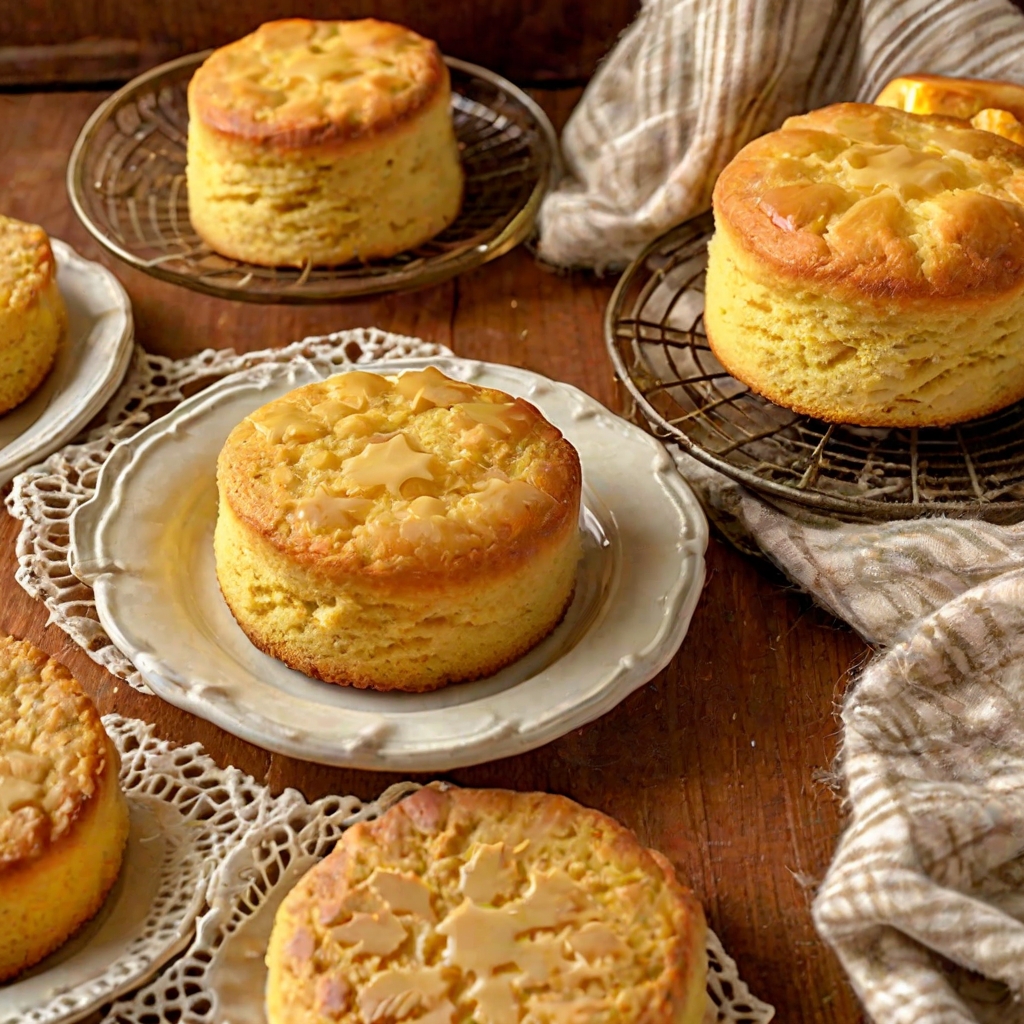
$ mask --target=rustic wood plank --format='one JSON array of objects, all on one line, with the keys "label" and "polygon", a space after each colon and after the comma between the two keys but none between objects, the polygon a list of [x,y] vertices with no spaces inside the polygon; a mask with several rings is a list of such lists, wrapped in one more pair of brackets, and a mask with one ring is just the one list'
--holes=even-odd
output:
[{"label": "rustic wood plank", "polygon": [[[38,0],[6,7],[0,54],[0,84],[125,80],[146,67],[178,55],[225,44],[246,34],[263,22],[282,17],[343,18],[375,17],[402,23],[437,41],[445,53],[485,65],[518,81],[581,81],[588,77],[639,8],[639,0],[476,0],[459,3],[456,17],[450,5],[423,0],[250,0],[241,3],[213,4],[197,0]],[[89,48],[114,47],[114,52],[88,54]],[[76,62],[73,48],[78,48],[88,61]],[[124,49],[132,44],[140,49],[135,56]],[[29,47],[23,54],[4,52]]]},{"label": "rustic wood plank", "polygon": [[126,81],[145,70],[174,56],[175,50],[165,45],[142,43],[136,40],[111,38],[107,39],[86,39],[73,42],[30,46],[0,46],[0,87],[48,85],[55,82],[70,85]]},{"label": "rustic wood plank", "polygon": [[[865,654],[865,645],[799,596],[780,587],[731,549],[712,540],[708,555],[709,580],[686,641],[668,669],[600,720],[523,756],[446,773],[453,782],[557,791],[614,815],[668,855],[697,891],[715,927],[755,992],[778,1007],[780,1020],[817,1024],[853,1024],[862,1015],[834,957],[816,936],[809,915],[810,889],[827,867],[841,823],[839,802],[821,781],[836,752],[837,723],[832,709],[847,673]],[[0,153],[2,211],[36,221],[89,256],[110,265],[126,284],[136,309],[139,340],[151,350],[177,356],[212,345],[252,349],[344,327],[373,324],[450,344],[459,354],[520,365],[564,379],[614,406],[617,394],[601,338],[601,317],[614,282],[585,275],[562,275],[543,270],[523,248],[437,289],[349,304],[308,308],[258,307],[195,295],[127,270],[103,254],[74,218],[63,190],[63,171],[76,132],[101,97],[99,93],[0,95],[0,118],[10,141]],[[0,518],[0,630],[28,638],[67,663],[103,711],[145,718],[170,740],[200,740],[220,764],[233,764],[277,789],[294,785],[312,799],[335,791],[371,797],[399,776],[328,768],[266,753],[109,676],[46,620],[46,612],[14,583],[17,523],[4,513]],[[546,93],[542,101],[560,121],[577,94]]]}]

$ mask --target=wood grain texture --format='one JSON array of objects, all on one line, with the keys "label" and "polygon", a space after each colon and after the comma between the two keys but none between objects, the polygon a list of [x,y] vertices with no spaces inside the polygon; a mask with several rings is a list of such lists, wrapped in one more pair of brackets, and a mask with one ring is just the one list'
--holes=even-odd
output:
[{"label": "wood grain texture", "polygon": [[[444,53],[485,65],[519,82],[586,79],[639,9],[639,0],[463,0],[456,4],[414,0],[247,0],[228,4],[191,0],[0,0],[0,84],[52,81],[112,81],[126,79],[146,67],[178,55],[225,44],[247,34],[263,22],[282,17],[354,18],[371,16],[404,24],[439,42]],[[106,60],[93,60],[91,69],[68,46],[107,46]],[[11,48],[42,48],[14,54]]]},{"label": "wood grain texture", "polygon": [[[668,669],[603,718],[527,755],[448,773],[455,783],[556,791],[612,814],[668,855],[697,891],[713,925],[756,993],[777,1006],[780,1020],[814,1024],[854,1024],[862,1015],[833,955],[817,938],[809,916],[810,887],[824,874],[841,825],[839,801],[824,782],[838,743],[834,705],[849,670],[865,657],[864,645],[800,597],[779,587],[731,549],[712,541],[708,554],[709,579],[687,639]],[[350,304],[309,308],[259,307],[198,296],[127,270],[103,254],[73,217],[62,186],[65,162],[78,129],[103,95],[99,93],[0,96],[0,117],[9,143],[0,150],[0,211],[37,222],[120,275],[136,307],[139,340],[151,350],[177,356],[209,346],[254,349],[336,329],[371,324],[449,344],[462,355],[521,365],[573,383],[610,405],[617,393],[601,338],[601,319],[613,281],[546,272],[522,249],[447,284],[422,292]],[[0,630],[28,638],[67,663],[102,709],[151,720],[166,739],[201,742],[220,764],[233,764],[276,789],[294,785],[312,799],[331,792],[373,796],[398,776],[327,768],[269,754],[111,678],[47,621],[44,607],[30,600],[14,581],[17,523],[4,513],[0,521]],[[558,122],[562,120],[579,92],[537,94]]]}]

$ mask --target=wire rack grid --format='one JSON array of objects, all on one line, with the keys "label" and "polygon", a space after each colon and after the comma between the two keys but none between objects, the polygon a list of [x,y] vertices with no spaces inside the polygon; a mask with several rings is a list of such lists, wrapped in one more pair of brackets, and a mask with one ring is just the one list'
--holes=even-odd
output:
[{"label": "wire rack grid", "polygon": [[452,115],[466,179],[462,208],[456,222],[423,245],[390,258],[337,267],[272,268],[242,262],[215,254],[193,231],[189,218],[185,168],[188,119],[186,86],[210,50],[177,59],[143,74],[105,100],[83,127],[68,164],[67,185],[74,209],[92,235],[119,259],[148,274],[210,295],[257,302],[312,303],[420,287],[439,282],[505,253],[531,235],[542,197],[559,174],[557,137],[546,115],[528,95],[496,74],[463,61],[446,57],[452,84]]},{"label": "wire rack grid", "polygon": [[618,376],[631,399],[633,417],[652,432],[780,506],[845,520],[882,521],[932,515],[971,517],[1007,523],[1024,520],[1024,402],[959,426],[943,428],[885,429],[826,423],[776,406],[728,374],[711,351],[702,325],[707,244],[714,228],[707,213],[676,228],[649,247],[627,269],[609,302],[605,325],[606,341]]}]

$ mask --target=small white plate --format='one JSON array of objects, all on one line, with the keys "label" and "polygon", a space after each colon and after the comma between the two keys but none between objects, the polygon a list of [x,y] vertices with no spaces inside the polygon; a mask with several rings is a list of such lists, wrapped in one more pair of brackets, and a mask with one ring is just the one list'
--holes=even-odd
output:
[{"label": "small white plate", "polygon": [[57,266],[57,283],[68,310],[68,328],[54,366],[40,388],[22,404],[0,417],[0,486],[22,470],[39,461],[74,438],[113,396],[130,363],[133,347],[133,318],[129,298],[115,276],[101,264],[83,259],[68,244],[52,238],[51,243]]},{"label": "small white plate", "polygon": [[215,460],[230,430],[250,411],[294,388],[324,376],[313,364],[263,365],[219,381],[115,449],[103,467],[94,498],[78,510],[71,524],[70,562],[76,575],[94,588],[98,614],[107,633],[159,696],[267,749],[319,763],[392,771],[438,771],[517,754],[541,745],[602,715],[665,667],[681,643],[702,587],[707,530],[704,515],[661,444],[577,389],[513,367],[443,357],[394,361],[362,367],[389,374],[433,364],[452,377],[499,389],[531,400],[580,452],[584,478],[584,553],[574,601],[562,624],[532,652],[492,677],[425,694],[385,693],[336,686],[308,678],[258,651],[237,626],[219,592],[211,542],[216,513]]}]

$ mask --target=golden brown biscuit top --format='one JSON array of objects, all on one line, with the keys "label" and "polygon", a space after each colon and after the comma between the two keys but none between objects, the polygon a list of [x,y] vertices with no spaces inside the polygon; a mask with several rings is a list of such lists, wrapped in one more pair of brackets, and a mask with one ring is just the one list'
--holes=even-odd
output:
[{"label": "golden brown biscuit top", "polygon": [[276,918],[274,947],[281,949],[279,989],[298,1020],[362,1021],[414,1018],[430,1024],[483,1018],[493,1024],[515,1024],[522,1020],[562,1022],[602,1021],[659,1024],[678,1019],[690,986],[703,979],[703,914],[691,893],[679,884],[668,861],[642,847],[634,835],[612,819],[557,796],[539,793],[425,788],[374,821],[349,828],[331,855],[311,870],[287,897]]},{"label": "golden brown biscuit top", "polygon": [[1008,111],[1019,119],[1024,117],[1024,85],[997,81],[954,78],[925,74],[916,74],[897,78],[886,84],[874,103],[922,115],[941,115],[969,120],[986,108]]},{"label": "golden brown biscuit top", "polygon": [[0,309],[19,311],[29,306],[34,299],[53,279],[56,271],[54,259],[47,233],[40,227],[0,215]]},{"label": "golden brown biscuit top", "polygon": [[577,514],[581,472],[576,452],[531,404],[496,390],[452,380],[433,367],[389,377],[361,371],[345,373],[297,389],[255,411],[231,432],[218,460],[218,477],[225,499],[237,515],[282,550],[308,558],[323,569],[328,558],[347,570],[371,565],[378,572],[413,570],[438,573],[497,544],[508,551],[535,543]]},{"label": "golden brown biscuit top", "polygon": [[351,21],[319,21],[288,19],[266,23],[246,37],[215,51],[196,72],[189,86],[190,110],[209,127],[228,134],[292,145],[305,145],[352,138],[385,130],[425,106],[449,78],[436,44],[399,25],[370,19]]},{"label": "golden brown biscuit top", "polygon": [[880,297],[970,297],[1024,287],[1024,149],[1000,137],[951,119],[925,117],[869,104],[839,104],[786,120],[782,128],[749,143],[720,174],[714,193],[715,219],[749,252],[768,263],[778,273],[825,282]]},{"label": "golden brown biscuit top", "polygon": [[1011,113],[1005,110],[988,108],[984,108],[970,118],[972,127],[999,135],[1019,145],[1024,146],[1024,125]]},{"label": "golden brown biscuit top", "polygon": [[26,641],[0,637],[0,872],[37,857],[69,831],[96,790],[107,766],[109,743],[95,707],[65,667]]}]

